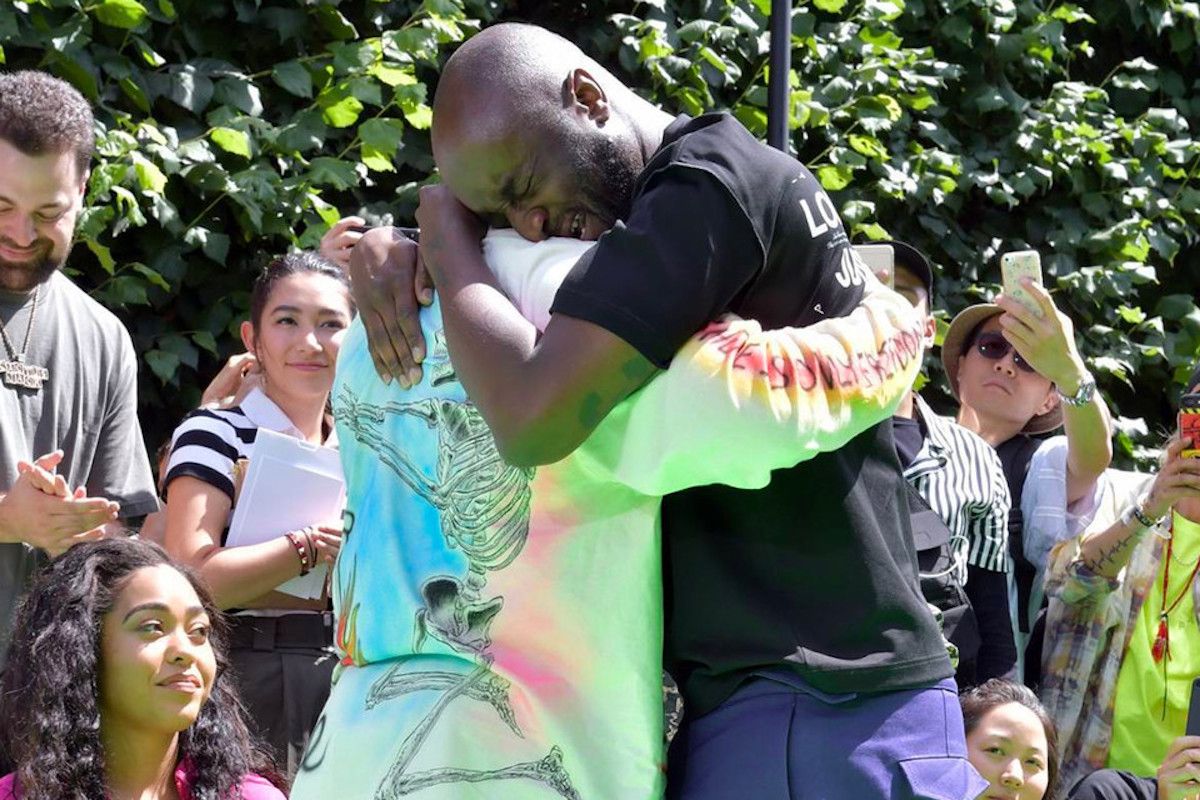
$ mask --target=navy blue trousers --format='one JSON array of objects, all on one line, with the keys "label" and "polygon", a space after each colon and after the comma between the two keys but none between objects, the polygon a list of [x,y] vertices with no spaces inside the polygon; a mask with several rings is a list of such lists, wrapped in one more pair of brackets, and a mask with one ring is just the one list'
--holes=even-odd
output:
[{"label": "navy blue trousers", "polygon": [[952,678],[929,688],[888,693],[829,696],[790,678],[771,677],[753,679],[713,711],[694,720],[686,719],[668,754],[668,800],[924,800],[974,800],[988,785],[967,761],[962,718]]}]

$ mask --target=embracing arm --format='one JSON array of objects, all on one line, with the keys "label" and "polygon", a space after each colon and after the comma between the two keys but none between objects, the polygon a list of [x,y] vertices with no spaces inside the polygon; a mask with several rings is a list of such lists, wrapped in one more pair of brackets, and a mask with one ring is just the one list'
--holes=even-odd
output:
[{"label": "embracing arm", "polygon": [[[656,368],[626,341],[595,324],[555,314],[540,342],[533,325],[524,319],[500,289],[478,246],[482,233],[482,225],[460,206],[453,214],[445,214],[445,206],[458,203],[443,186],[422,188],[422,206],[417,215],[422,227],[422,252],[428,265],[438,264],[434,277],[439,294],[448,347],[458,376],[491,429],[502,457],[513,465],[524,466],[552,463],[573,452],[610,410],[656,372]],[[476,226],[471,230],[457,230],[444,235],[447,224],[427,224],[428,213],[439,213],[459,226]],[[462,246],[472,240],[476,246]]]},{"label": "embracing arm", "polygon": [[921,362],[921,324],[912,305],[871,277],[858,306],[846,317],[827,319],[807,327],[763,330],[757,322],[729,317],[712,324],[687,342],[664,372],[612,411],[581,451],[581,456],[644,494],[664,494],[692,486],[717,483],[743,488],[765,487],[773,469],[788,467],[839,447],[868,428],[889,418],[917,375]]}]

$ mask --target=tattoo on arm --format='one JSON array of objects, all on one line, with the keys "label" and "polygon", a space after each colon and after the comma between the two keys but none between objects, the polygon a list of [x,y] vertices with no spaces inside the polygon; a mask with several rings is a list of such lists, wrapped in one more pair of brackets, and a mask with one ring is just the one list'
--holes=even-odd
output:
[{"label": "tattoo on arm", "polygon": [[1114,576],[1128,563],[1129,557],[1134,547],[1141,539],[1146,529],[1135,522],[1125,534],[1110,544],[1098,546],[1094,552],[1089,552],[1086,546],[1081,554],[1083,564],[1094,574],[1110,577]]}]

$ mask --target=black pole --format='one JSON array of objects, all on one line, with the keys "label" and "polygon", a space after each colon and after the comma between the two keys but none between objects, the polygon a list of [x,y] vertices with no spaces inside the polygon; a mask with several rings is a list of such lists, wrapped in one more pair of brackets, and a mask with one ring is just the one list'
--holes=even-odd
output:
[{"label": "black pole", "polygon": [[772,0],[771,4],[767,140],[769,145],[787,153],[789,149],[790,88],[789,84],[790,74],[791,50],[790,45],[792,0]]}]

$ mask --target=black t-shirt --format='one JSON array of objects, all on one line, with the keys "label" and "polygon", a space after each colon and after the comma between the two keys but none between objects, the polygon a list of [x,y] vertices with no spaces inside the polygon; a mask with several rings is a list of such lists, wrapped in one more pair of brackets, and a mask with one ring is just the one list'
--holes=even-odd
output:
[{"label": "black t-shirt", "polygon": [[[666,666],[679,682],[690,714],[704,713],[722,702],[744,681],[765,669],[789,667],[816,689],[829,692],[882,691],[928,685],[953,673],[939,633],[919,591],[906,495],[889,423],[864,431],[840,449],[775,474],[767,488],[752,491],[712,485],[672,494],[663,503]],[[629,219],[610,230],[573,270],[556,297],[552,311],[596,323],[629,342],[654,363],[664,367],[684,342],[705,324],[728,310],[771,327],[808,324],[849,313],[862,298],[862,278],[847,255],[849,242],[831,201],[804,165],[758,141],[729,114],[711,114],[696,118],[680,117],[667,128],[662,145],[639,178]]]},{"label": "black t-shirt", "polygon": [[902,468],[906,469],[914,462],[924,443],[926,435],[923,425],[919,418],[908,418],[897,415],[892,417],[893,435],[896,443],[897,453]]}]

